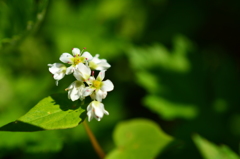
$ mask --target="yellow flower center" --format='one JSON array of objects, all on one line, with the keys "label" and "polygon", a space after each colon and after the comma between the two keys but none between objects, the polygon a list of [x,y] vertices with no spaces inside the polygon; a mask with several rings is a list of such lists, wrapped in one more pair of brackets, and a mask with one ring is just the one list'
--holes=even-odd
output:
[{"label": "yellow flower center", "polygon": [[97,80],[94,80],[93,82],[93,86],[97,89],[101,88],[102,84],[102,82]]},{"label": "yellow flower center", "polygon": [[73,60],[73,65],[76,65],[85,61],[85,58],[84,57],[76,56],[77,57],[73,57],[72,62]]}]

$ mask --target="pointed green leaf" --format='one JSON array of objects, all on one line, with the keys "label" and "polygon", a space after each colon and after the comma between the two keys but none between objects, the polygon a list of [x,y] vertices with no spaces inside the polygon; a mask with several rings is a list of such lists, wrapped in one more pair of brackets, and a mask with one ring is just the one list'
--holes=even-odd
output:
[{"label": "pointed green leaf", "polygon": [[151,159],[155,157],[172,141],[172,137],[171,137],[163,132],[159,126],[155,123],[149,120],[143,119],[135,119],[129,121],[123,122],[117,125],[116,129],[114,131],[114,140],[117,147],[117,148],[110,152],[106,158],[107,159],[121,159],[138,158]]},{"label": "pointed green leaf", "polygon": [[219,146],[219,147],[214,144],[210,142],[198,135],[194,135],[193,138],[194,141],[200,151],[202,155],[205,159],[239,159],[239,156],[234,152],[227,146],[225,145]]},{"label": "pointed green leaf", "polygon": [[76,103],[78,102],[73,102],[67,98],[67,94],[55,94],[50,96],[43,99],[28,112],[17,120],[1,127],[0,126],[0,131],[37,131],[44,130],[63,129],[75,127],[81,122],[83,121],[87,114],[82,112],[86,111],[79,106],[81,105]]}]

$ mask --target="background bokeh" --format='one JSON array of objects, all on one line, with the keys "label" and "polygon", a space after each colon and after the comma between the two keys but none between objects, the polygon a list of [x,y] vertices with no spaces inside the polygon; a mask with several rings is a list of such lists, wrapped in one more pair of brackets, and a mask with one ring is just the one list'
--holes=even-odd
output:
[{"label": "background bokeh", "polygon": [[[240,14],[239,10],[240,0],[225,1],[221,0],[206,0],[198,1],[184,0],[180,1],[174,0],[96,0],[92,1],[64,0],[57,1],[39,0],[0,0],[0,126],[15,120],[24,114],[44,97],[56,92],[63,92],[73,80],[73,77],[67,76],[56,85],[48,69],[47,64],[59,62],[60,55],[64,52],[71,52],[71,48],[76,47],[81,48],[86,47],[91,54],[100,54],[100,58],[106,58],[112,67],[106,72],[106,77],[114,83],[115,88],[103,102],[110,115],[103,118],[101,122],[91,120],[89,124],[104,150],[108,153],[114,148],[112,134],[116,125],[122,121],[137,118],[146,118],[155,122],[168,134],[174,138],[174,142],[156,158],[172,158],[197,159],[202,157],[193,140],[192,135],[197,134],[218,145],[228,145],[235,153],[239,153],[240,123],[240,107],[239,61]],[[74,158],[79,157],[97,158],[83,127],[81,125],[72,129],[37,132],[32,133],[0,132],[0,158]]]}]

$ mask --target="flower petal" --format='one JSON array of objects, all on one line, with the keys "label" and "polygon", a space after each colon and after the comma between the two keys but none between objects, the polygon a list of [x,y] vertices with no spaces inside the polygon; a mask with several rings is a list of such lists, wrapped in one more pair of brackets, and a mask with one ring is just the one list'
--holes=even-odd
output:
[{"label": "flower petal", "polygon": [[93,112],[92,108],[91,103],[90,103],[87,108],[88,113],[87,111],[88,119],[89,123],[93,118],[94,115]]},{"label": "flower petal", "polygon": [[60,57],[60,61],[62,61],[64,63],[68,63],[72,64],[73,63],[71,59],[72,58],[74,57],[70,54],[68,53],[63,53]]},{"label": "flower petal", "polygon": [[96,54],[92,59],[91,61],[95,63],[99,63],[101,60],[99,58],[99,54]]},{"label": "flower petal", "polygon": [[104,79],[105,75],[105,70],[103,70],[99,72],[97,79],[98,80],[102,81]]},{"label": "flower petal", "polygon": [[70,100],[75,101],[79,99],[80,97],[78,93],[78,91],[74,85],[73,89],[72,89],[68,91],[68,95],[69,99],[72,99]]},{"label": "flower petal", "polygon": [[89,87],[86,87],[83,92],[83,96],[86,96],[84,97],[91,95],[93,93],[94,89]]},{"label": "flower petal", "polygon": [[104,114],[104,111],[101,109],[103,104],[97,101],[93,101],[92,104],[92,105],[95,109],[95,114],[98,118],[102,118]]},{"label": "flower petal", "polygon": [[80,49],[77,48],[73,48],[72,50],[72,54],[76,56],[80,56]]},{"label": "flower petal", "polygon": [[55,63],[53,64],[48,64],[49,68],[49,71],[53,74],[54,74],[64,69],[66,69],[66,66],[63,64],[59,63]]},{"label": "flower petal", "polygon": [[101,90],[105,92],[112,91],[114,89],[114,85],[113,84],[110,80],[105,80],[107,81],[103,81],[103,87],[102,85]]},{"label": "flower petal", "polygon": [[105,110],[104,106],[105,105],[101,103],[101,105],[99,105],[100,109],[105,113],[103,114],[109,115],[109,112]]},{"label": "flower petal", "polygon": [[88,85],[92,85],[92,84],[95,79],[93,76],[91,76],[85,81]]},{"label": "flower petal", "polygon": [[100,102],[102,101],[103,97],[103,92],[101,90],[97,90],[95,91],[96,95],[96,100]]},{"label": "flower petal", "polygon": [[72,66],[68,67],[66,70],[66,74],[68,75],[74,72],[74,67]]},{"label": "flower petal", "polygon": [[84,83],[79,81],[75,81],[73,82],[72,82],[70,86],[67,88],[68,92],[68,98],[72,100],[73,101],[78,100],[80,98],[82,101],[85,97],[83,95],[83,91],[85,87]]},{"label": "flower petal", "polygon": [[107,95],[107,92],[102,91],[103,95],[102,93],[102,99],[105,99]]},{"label": "flower petal", "polygon": [[65,75],[66,74],[61,72],[59,73],[55,73],[53,77],[54,77],[55,80],[61,80]]},{"label": "flower petal", "polygon": [[88,80],[89,76],[90,78],[91,73],[91,69],[82,63],[79,63],[77,66],[77,68],[79,72],[84,80]]},{"label": "flower petal", "polygon": [[86,60],[91,60],[93,58],[91,54],[88,52],[84,52],[82,55],[83,58],[84,56]]},{"label": "flower petal", "polygon": [[106,62],[105,61],[107,60],[104,60],[98,63],[96,68],[94,69],[99,70],[106,70],[112,66]]},{"label": "flower petal", "polygon": [[76,69],[75,70],[73,73],[74,77],[79,81],[83,81],[82,75],[81,72]]}]

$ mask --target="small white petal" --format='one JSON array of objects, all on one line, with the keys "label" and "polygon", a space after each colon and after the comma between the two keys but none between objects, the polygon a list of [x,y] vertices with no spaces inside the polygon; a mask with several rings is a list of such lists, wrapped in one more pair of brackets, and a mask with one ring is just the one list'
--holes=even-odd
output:
[{"label": "small white petal", "polygon": [[89,52],[84,52],[82,55],[83,58],[84,56],[86,60],[92,60],[93,57],[92,56]]},{"label": "small white petal", "polygon": [[103,117],[104,113],[99,107],[100,106],[96,107],[95,108],[95,115],[99,118],[97,119],[101,119]]},{"label": "small white petal", "polygon": [[84,80],[88,80],[91,74],[91,69],[82,63],[79,63],[77,66],[77,68],[80,74]]},{"label": "small white petal", "polygon": [[103,103],[102,103],[98,101],[93,101],[88,105],[87,109],[88,121],[91,121],[93,117],[97,120],[100,121],[101,119],[104,115],[104,114],[109,115],[109,114],[104,108],[104,107]]},{"label": "small white petal", "polygon": [[74,82],[70,85],[73,85],[72,90],[71,88],[68,92],[68,96],[70,100],[71,99],[73,101],[74,101],[78,99],[79,99],[78,93],[76,88],[75,85],[76,82]]},{"label": "small white petal", "polygon": [[80,55],[80,50],[77,48],[73,48],[72,50],[72,54],[76,56],[76,55]]},{"label": "small white petal", "polygon": [[82,75],[80,71],[77,70],[79,69],[75,69],[75,71],[73,73],[74,77],[79,81],[83,81]]},{"label": "small white petal", "polygon": [[94,56],[90,62],[90,64],[92,68],[92,69],[101,71],[102,70],[106,70],[110,67],[111,67],[107,62],[105,59],[99,59],[99,55],[98,54]]},{"label": "small white petal", "polygon": [[96,96],[96,100],[100,102],[102,101],[103,97],[103,92],[101,90],[97,90],[96,92],[95,90]]},{"label": "small white petal", "polygon": [[105,70],[103,70],[99,72],[97,79],[101,81],[104,79],[105,75]]},{"label": "small white petal", "polygon": [[99,70],[106,70],[111,67],[111,65],[105,62],[101,62],[99,63],[98,63],[96,68],[94,69]]},{"label": "small white petal", "polygon": [[66,70],[66,74],[68,75],[74,72],[74,67],[72,66],[68,67]]},{"label": "small white petal", "polygon": [[88,96],[92,94],[94,90],[93,88],[87,87],[86,87],[83,92],[83,96]]},{"label": "small white petal", "polygon": [[102,99],[105,99],[107,95],[107,92],[102,91],[103,95],[102,93]]},{"label": "small white petal", "polygon": [[72,100],[73,101],[78,100],[80,98],[82,101],[85,97],[83,95],[83,91],[85,87],[84,83],[83,83],[79,81],[75,81],[67,88],[68,90],[68,98]]},{"label": "small white petal", "polygon": [[107,81],[103,81],[103,87],[102,85],[101,90],[105,92],[110,91],[112,91],[114,89],[114,85],[113,84],[110,80],[105,80]]},{"label": "small white petal", "polygon": [[104,113],[104,114],[109,115],[109,112],[105,110],[104,106],[105,105],[101,103],[99,106],[100,108]]},{"label": "small white petal", "polygon": [[56,81],[56,85],[58,85],[58,81],[62,79],[65,75],[66,71],[66,66],[60,63],[56,63],[52,64],[48,64],[49,68],[50,66],[49,70],[53,75],[53,77]]},{"label": "small white petal", "polygon": [[90,122],[93,118],[93,112],[92,111],[88,111],[87,113],[88,117],[88,121]]},{"label": "small white petal", "polygon": [[48,64],[49,68],[49,71],[53,74],[57,73],[62,70],[67,68],[66,67],[64,64],[59,63],[55,63],[53,64]]},{"label": "small white petal", "polygon": [[70,54],[68,53],[63,53],[60,57],[60,61],[62,61],[64,63],[68,63],[72,64],[72,60],[70,60],[74,57]]},{"label": "small white petal", "polygon": [[92,59],[91,61],[95,63],[98,63],[102,61],[99,59],[99,54],[96,54]]},{"label": "small white petal", "polygon": [[93,76],[91,76],[85,81],[88,85],[92,85],[92,84],[95,79]]},{"label": "small white petal", "polygon": [[53,74],[55,75],[53,76],[55,80],[61,80],[65,75],[65,73],[55,73],[57,74]]}]

